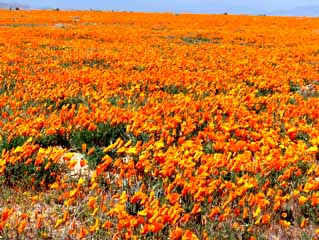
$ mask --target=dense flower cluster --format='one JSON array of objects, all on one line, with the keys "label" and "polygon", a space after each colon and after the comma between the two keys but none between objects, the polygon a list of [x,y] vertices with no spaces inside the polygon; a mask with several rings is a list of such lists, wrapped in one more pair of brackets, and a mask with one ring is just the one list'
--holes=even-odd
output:
[{"label": "dense flower cluster", "polygon": [[[0,236],[8,237],[74,239],[94,238],[115,239],[216,239],[227,238],[254,239],[273,236],[292,237],[315,236],[319,229],[319,121],[319,38],[318,19],[218,15],[154,14],[110,12],[16,11],[0,11],[0,183],[11,190],[11,198],[0,191]],[[24,196],[20,204],[9,199]]]}]

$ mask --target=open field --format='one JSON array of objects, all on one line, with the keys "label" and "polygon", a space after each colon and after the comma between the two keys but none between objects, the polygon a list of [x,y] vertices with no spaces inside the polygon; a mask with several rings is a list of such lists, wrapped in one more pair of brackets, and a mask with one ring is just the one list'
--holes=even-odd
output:
[{"label": "open field", "polygon": [[0,11],[0,239],[233,239],[315,239],[319,231],[319,44],[319,19],[217,15],[155,14],[107,12],[19,11]]}]

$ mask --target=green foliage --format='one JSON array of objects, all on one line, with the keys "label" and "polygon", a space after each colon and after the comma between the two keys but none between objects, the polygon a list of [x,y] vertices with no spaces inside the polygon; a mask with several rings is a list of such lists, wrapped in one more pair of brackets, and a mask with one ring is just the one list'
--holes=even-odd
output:
[{"label": "green foliage", "polygon": [[186,195],[181,197],[181,204],[180,204],[182,208],[183,208],[186,213],[190,213],[192,210],[194,206],[195,202],[194,203],[193,198],[191,194],[186,194]]},{"label": "green foliage", "polygon": [[294,105],[297,105],[298,104],[297,100],[293,97],[291,97],[290,99],[289,97],[288,104]]},{"label": "green foliage", "polygon": [[[131,196],[132,196],[137,192],[139,191],[142,185],[142,181],[134,181],[130,182],[126,179],[124,179],[122,184],[122,188],[124,192],[125,191]],[[136,202],[137,203],[132,203],[128,200],[125,205],[126,205],[126,211],[131,215],[137,215],[138,212],[144,209],[144,207],[145,206],[141,205],[140,201]]]},{"label": "green foliage", "polygon": [[311,206],[313,205],[309,202],[305,202],[301,207],[301,212],[304,217],[309,219],[316,224],[319,224],[319,205]]},{"label": "green foliage", "polygon": [[212,42],[211,41],[211,39],[201,36],[192,37],[190,36],[184,36],[180,38],[182,39],[181,40],[185,42],[185,43],[192,44],[208,43]]},{"label": "green foliage", "polygon": [[205,92],[195,92],[193,95],[194,100],[198,101],[203,100],[211,95],[212,94],[208,91],[203,91]]},{"label": "green foliage", "polygon": [[187,93],[187,89],[185,87],[176,85],[174,84],[170,85],[167,85],[163,86],[161,90],[170,94],[177,94],[181,93],[185,94]]},{"label": "green foliage", "polygon": [[60,110],[65,106],[69,106],[67,107],[70,108],[73,106],[71,105],[75,105],[75,109],[79,109],[78,108],[81,104],[86,105],[88,104],[88,99],[80,95],[76,96],[74,96],[64,97],[57,100],[55,100],[48,98],[37,101],[31,101],[29,102],[25,105],[26,107],[31,106],[39,106],[43,105],[47,108],[51,107],[51,111]]},{"label": "green foliage", "polygon": [[256,114],[258,114],[267,110],[267,103],[256,103],[252,108],[252,110],[256,112]]},{"label": "green foliage", "polygon": [[163,203],[164,200],[165,202],[165,197],[164,197],[165,195],[163,181],[163,180],[159,178],[155,180],[154,179],[152,186],[152,190],[154,191],[155,197],[161,201]]},{"label": "green foliage", "polygon": [[134,65],[133,70],[135,70],[141,72],[145,71],[146,69],[146,67],[139,65],[135,66]]},{"label": "green foliage", "polygon": [[274,90],[270,88],[261,88],[263,89],[258,89],[257,94],[256,92],[256,97],[261,97],[271,95],[274,93]]},{"label": "green foliage", "polygon": [[[97,166],[101,161],[101,160],[105,155],[104,151],[103,153],[103,148],[99,147],[95,147],[94,153],[86,157],[87,161],[88,159],[88,164],[91,169],[95,169]],[[108,154],[112,157],[115,157],[116,155],[115,153],[111,154],[110,153]]]},{"label": "green foliage", "polygon": [[128,139],[132,140],[132,146],[135,146],[136,145],[138,141],[142,141],[143,143],[148,142],[151,138],[150,134],[145,132],[140,133],[138,136],[136,136],[132,133],[127,133],[124,139],[130,140]]},{"label": "green foliage", "polygon": [[316,120],[312,118],[311,117],[309,114],[306,114],[302,116],[302,119],[305,119],[307,124],[311,126],[316,122]]},{"label": "green foliage", "polygon": [[8,136],[7,135],[3,135],[2,137],[1,135],[0,146],[0,152],[1,154],[2,150],[8,150],[18,147],[16,146],[21,146],[26,142],[28,138],[23,136],[17,136],[13,138],[10,140],[8,140]]},{"label": "green foliage", "polygon": [[[33,171],[29,173],[32,178],[32,179],[34,186],[40,187],[47,187],[49,183],[50,184],[55,182],[57,174],[59,174],[63,171],[63,167],[62,163],[56,163],[48,159],[44,159],[46,160],[39,166],[35,167],[34,163],[32,163],[30,167]],[[50,167],[46,169],[45,167],[50,161]]]},{"label": "green foliage", "polygon": [[108,102],[112,105],[114,106],[118,106],[118,101],[119,103],[120,97],[118,96],[112,96],[108,98]]},{"label": "green foliage", "polygon": [[274,187],[280,185],[280,182],[282,182],[277,179],[283,174],[284,170],[282,169],[271,169],[269,173],[264,177],[260,177],[259,179],[259,183],[265,183],[265,182],[267,178],[270,182],[270,187]]},{"label": "green foliage", "polygon": [[245,82],[248,87],[252,87],[256,84],[255,83],[248,80],[243,81]]},{"label": "green foliage", "polygon": [[71,97],[63,98],[56,107],[57,109],[61,109],[63,106],[67,105],[71,105],[76,104],[74,105],[79,106],[81,104],[85,104],[87,101],[83,97],[79,96],[75,97]]},{"label": "green foliage", "polygon": [[300,85],[298,83],[294,83],[294,82],[290,80],[289,82],[290,88],[290,92],[296,92],[300,91]]},{"label": "green foliage", "polygon": [[201,125],[197,125],[195,129],[190,133],[186,135],[186,139],[191,139],[193,137],[197,137],[199,133],[200,132],[204,130],[207,126],[208,124],[209,123],[205,121],[205,123],[204,121]]},{"label": "green foliage", "polygon": [[68,68],[75,65],[79,65],[79,62],[77,61],[66,61],[68,62],[64,62],[60,63],[60,66],[64,68]]},{"label": "green foliage", "polygon": [[1,72],[0,75],[2,75],[2,81],[0,81],[0,95],[4,94],[5,93],[9,94],[14,91],[15,88],[17,84],[17,81],[16,76],[18,72],[16,71],[3,71],[5,72]]},{"label": "green foliage", "polygon": [[46,148],[50,146],[61,146],[65,148],[69,148],[70,147],[70,143],[66,136],[61,135],[59,134],[55,134],[53,135],[42,135],[42,136],[35,139],[35,143],[40,145],[41,147]]},{"label": "green foliage", "polygon": [[111,67],[109,63],[104,59],[92,58],[94,59],[86,59],[82,61],[82,63],[85,67],[86,66],[93,68],[104,69],[109,69]]},{"label": "green foliage", "polygon": [[131,215],[136,216],[138,212],[144,209],[144,208],[140,203],[140,201],[136,202],[137,203],[132,203],[128,201],[126,201],[126,211]]},{"label": "green foliage", "polygon": [[303,131],[298,131],[296,135],[296,139],[299,140],[303,140],[307,145],[311,144],[309,142],[310,138],[309,134]]},{"label": "green foliage", "polygon": [[41,44],[38,46],[44,49],[47,49],[53,51],[63,51],[71,48],[66,46],[52,45],[45,44]]},{"label": "green foliage", "polygon": [[145,106],[148,102],[148,96],[147,94],[142,97],[143,98],[140,97],[141,93],[137,91],[131,96],[112,96],[108,97],[108,102],[113,106],[125,109],[129,109],[134,111],[141,107]]},{"label": "green foliage", "polygon": [[203,149],[206,154],[211,154],[215,153],[215,151],[213,147],[213,143],[211,142],[204,142],[203,145]]},{"label": "green foliage", "polygon": [[[10,163],[6,165],[5,171],[3,175],[4,181],[8,186],[22,185],[23,186],[33,186],[34,189],[37,190],[41,188],[45,188],[56,180],[57,174],[63,172],[63,167],[61,163],[56,163],[46,158],[40,165],[36,165],[35,161],[34,156],[32,162],[28,163],[25,161],[28,159],[23,159],[22,161],[12,164]],[[46,167],[49,161],[50,163],[49,167]]]},{"label": "green foliage", "polygon": [[[125,140],[129,139],[126,133],[126,124],[121,124],[116,126],[112,126],[108,123],[99,123],[96,130],[92,131],[85,129],[74,131],[69,134],[61,135],[60,134],[48,135],[44,134],[40,137],[34,138],[34,143],[44,148],[47,148],[51,146],[60,146],[66,148],[81,149],[84,142],[89,148],[94,147],[95,151],[87,157],[89,167],[94,168],[98,165],[105,154],[103,150],[104,147],[109,145],[117,139],[121,138]],[[43,169],[49,160],[45,160],[43,164],[39,166],[34,164],[34,160],[29,164],[25,164],[26,159],[22,159],[21,161],[14,164],[7,164],[4,176],[6,182],[10,185],[18,184],[19,183],[32,184],[36,187],[38,187],[45,183],[47,185],[55,181],[55,174],[51,175],[52,172],[61,172],[62,165],[51,162],[49,169]],[[13,149],[24,144],[29,137],[20,136],[13,138],[9,142],[7,136],[3,136],[0,145],[0,151]],[[139,140],[148,141],[149,137],[147,134],[142,134],[136,137],[131,136],[135,143]],[[116,152],[112,151],[108,153],[111,157],[116,157]]]},{"label": "green foliage", "polygon": [[85,143],[90,147],[94,147],[98,146],[101,147],[110,145],[113,142],[118,138],[120,137],[124,139],[126,138],[126,124],[123,123],[118,125],[114,126],[107,122],[108,123],[98,123],[97,126],[96,130],[92,131],[85,129],[74,131],[70,134],[70,145],[75,148],[81,149],[82,144]]},{"label": "green foliage", "polygon": [[79,68],[81,68],[84,66],[92,68],[101,69],[101,70],[106,69],[110,69],[111,66],[110,65],[105,59],[91,58],[93,59],[87,59],[75,61],[69,61],[60,63],[60,66],[64,68],[67,68],[75,66]]}]

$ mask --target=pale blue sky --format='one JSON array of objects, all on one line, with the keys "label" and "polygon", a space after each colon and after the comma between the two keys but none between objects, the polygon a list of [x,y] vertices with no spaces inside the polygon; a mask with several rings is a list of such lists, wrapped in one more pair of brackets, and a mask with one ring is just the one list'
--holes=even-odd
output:
[{"label": "pale blue sky", "polygon": [[115,10],[142,11],[154,11],[184,12],[207,13],[215,13],[227,11],[231,13],[269,13],[278,10],[286,10],[295,9],[296,7],[311,6],[319,6],[319,0],[266,0],[262,1],[254,0],[112,0],[114,1],[108,0],[67,0],[69,1],[61,0],[0,0],[0,2],[16,2],[28,4],[32,7],[58,7],[62,9],[88,9],[92,8],[96,9]]}]

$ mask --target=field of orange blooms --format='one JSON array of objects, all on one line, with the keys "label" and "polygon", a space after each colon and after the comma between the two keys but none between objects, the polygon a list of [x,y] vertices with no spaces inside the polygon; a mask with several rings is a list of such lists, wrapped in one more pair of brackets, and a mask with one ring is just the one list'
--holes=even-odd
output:
[{"label": "field of orange blooms", "polygon": [[314,239],[319,233],[319,45],[319,19],[256,16],[158,14],[88,11],[2,11],[0,18],[0,239],[254,239]]}]

